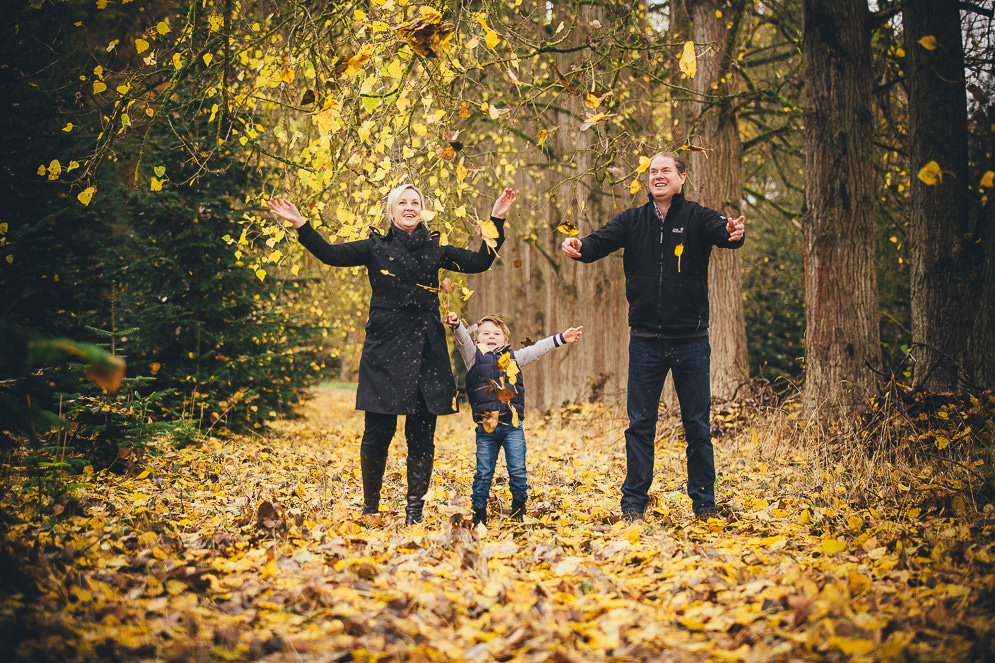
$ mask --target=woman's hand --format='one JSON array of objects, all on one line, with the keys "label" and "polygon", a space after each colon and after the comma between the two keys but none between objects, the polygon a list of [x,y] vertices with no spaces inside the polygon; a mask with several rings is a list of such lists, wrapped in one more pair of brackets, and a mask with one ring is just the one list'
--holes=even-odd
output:
[{"label": "woman's hand", "polygon": [[582,334],[583,326],[569,328],[562,333],[562,337],[566,343],[572,343],[576,342],[580,340]]},{"label": "woman's hand", "polygon": [[460,320],[458,314],[455,312],[448,312],[448,313],[445,319],[446,324],[450,326],[454,331],[458,328]]},{"label": "woman's hand", "polygon": [[295,228],[299,228],[306,224],[306,222],[294,204],[289,200],[280,196],[274,196],[267,202],[272,212],[281,218],[291,222]]},{"label": "woman's hand", "polygon": [[495,218],[504,219],[516,200],[516,195],[513,189],[509,188],[505,188],[501,195],[497,199],[492,207],[491,216]]}]

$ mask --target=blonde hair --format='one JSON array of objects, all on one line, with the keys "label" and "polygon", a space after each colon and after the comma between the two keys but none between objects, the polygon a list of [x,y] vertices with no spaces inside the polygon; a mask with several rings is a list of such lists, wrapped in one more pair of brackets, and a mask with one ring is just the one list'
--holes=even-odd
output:
[{"label": "blonde hair", "polygon": [[506,342],[511,343],[511,337],[510,330],[506,322],[500,317],[491,315],[487,315],[478,320],[474,327],[475,327],[475,331],[478,330],[480,325],[486,322],[495,325],[501,330],[505,337]]},{"label": "blonde hair", "polygon": [[[390,192],[387,198],[385,208],[385,216],[388,223],[388,227],[393,224],[393,220],[391,216],[391,210],[403,193],[407,190],[413,190],[418,196],[424,210],[424,196],[418,187],[410,183],[405,183],[397,186]],[[427,228],[427,224],[423,220],[419,222]]]}]

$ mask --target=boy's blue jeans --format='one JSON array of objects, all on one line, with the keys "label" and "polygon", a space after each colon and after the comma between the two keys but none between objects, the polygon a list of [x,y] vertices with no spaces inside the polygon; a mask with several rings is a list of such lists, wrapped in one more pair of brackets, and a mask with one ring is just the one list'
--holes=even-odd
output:
[{"label": "boy's blue jeans", "polygon": [[685,434],[688,478],[687,489],[695,512],[714,507],[714,491],[715,471],[709,419],[710,403],[710,345],[707,337],[675,340],[630,336],[627,396],[629,427],[625,432],[627,465],[627,473],[622,488],[621,510],[644,512],[653,476],[656,428],[661,392],[668,371],[672,371]]},{"label": "boy's blue jeans", "polygon": [[526,449],[524,433],[521,425],[515,427],[500,422],[492,433],[487,433],[479,423],[476,429],[476,469],[472,486],[472,503],[474,510],[486,507],[500,449],[504,448],[508,471],[510,491],[514,500],[524,502],[527,497]]}]

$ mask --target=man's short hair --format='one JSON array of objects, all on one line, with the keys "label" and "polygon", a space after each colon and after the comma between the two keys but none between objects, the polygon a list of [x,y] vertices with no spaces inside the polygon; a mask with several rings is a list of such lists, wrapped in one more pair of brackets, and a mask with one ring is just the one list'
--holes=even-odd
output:
[{"label": "man's short hair", "polygon": [[684,174],[686,171],[686,164],[684,160],[674,152],[662,151],[664,152],[659,152],[651,157],[650,162],[651,162],[660,157],[665,157],[670,158],[674,161],[679,174]]}]

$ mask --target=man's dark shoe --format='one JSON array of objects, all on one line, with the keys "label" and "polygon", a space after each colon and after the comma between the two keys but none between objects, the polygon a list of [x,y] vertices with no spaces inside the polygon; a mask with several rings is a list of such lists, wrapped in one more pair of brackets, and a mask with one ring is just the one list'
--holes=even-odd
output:
[{"label": "man's dark shoe", "polygon": [[525,500],[520,500],[513,499],[511,507],[511,512],[510,517],[517,522],[523,522],[525,513]]},{"label": "man's dark shoe", "polygon": [[722,518],[724,514],[723,510],[719,506],[702,507],[694,510],[695,517],[699,520],[707,520],[711,518]]},{"label": "man's dark shoe", "polygon": [[475,527],[479,524],[487,525],[487,510],[486,506],[479,508],[473,507],[473,515],[471,523],[471,527]]},{"label": "man's dark shoe", "polygon": [[622,510],[621,520],[628,522],[635,522],[644,520],[645,517],[643,512],[638,510]]}]

